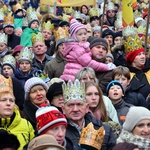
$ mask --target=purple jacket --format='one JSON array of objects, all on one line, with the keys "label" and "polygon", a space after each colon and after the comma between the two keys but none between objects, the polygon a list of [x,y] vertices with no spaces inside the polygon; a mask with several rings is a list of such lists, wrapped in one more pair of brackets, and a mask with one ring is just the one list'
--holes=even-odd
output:
[{"label": "purple jacket", "polygon": [[75,76],[78,71],[83,67],[90,67],[94,69],[96,71],[102,72],[104,71],[108,71],[108,66],[106,64],[98,62],[92,59],[92,55],[91,51],[89,47],[89,43],[87,42],[83,44],[84,43],[74,42],[66,42],[65,44],[65,48],[63,54],[66,60],[67,64],[65,66],[64,71],[60,78],[66,81],[70,80],[73,81],[74,81]]}]

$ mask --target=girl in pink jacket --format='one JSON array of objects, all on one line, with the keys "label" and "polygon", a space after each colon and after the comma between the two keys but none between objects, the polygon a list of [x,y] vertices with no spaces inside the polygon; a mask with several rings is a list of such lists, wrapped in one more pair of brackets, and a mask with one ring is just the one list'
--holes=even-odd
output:
[{"label": "girl in pink jacket", "polygon": [[74,81],[76,73],[79,72],[77,71],[83,67],[90,67],[94,69],[96,71],[102,72],[106,71],[111,70],[114,68],[114,65],[110,64],[106,64],[98,62],[92,59],[92,55],[91,51],[89,47],[90,43],[88,42],[87,41],[88,36],[87,35],[87,29],[86,25],[84,25],[78,22],[77,20],[73,19],[72,19],[70,23],[70,33],[71,39],[73,39],[76,41],[74,42],[67,42],[65,43],[65,47],[63,52],[64,58],[65,58],[67,63],[65,66],[64,71],[60,78],[66,81],[70,80],[73,81]]}]

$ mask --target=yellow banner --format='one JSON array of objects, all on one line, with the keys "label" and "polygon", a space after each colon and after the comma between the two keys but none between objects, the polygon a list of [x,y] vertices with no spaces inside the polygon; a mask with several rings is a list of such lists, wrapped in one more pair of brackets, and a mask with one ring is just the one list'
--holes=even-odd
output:
[{"label": "yellow banner", "polygon": [[87,5],[87,6],[91,5],[95,6],[95,1],[97,0],[40,0],[40,3],[43,4],[53,6],[56,1],[57,4],[55,5],[60,6],[65,7],[63,6],[67,7],[66,6],[72,7],[73,6],[78,6]]},{"label": "yellow banner", "polygon": [[124,27],[129,26],[133,26],[134,24],[134,17],[132,5],[132,0],[122,0],[122,22]]}]

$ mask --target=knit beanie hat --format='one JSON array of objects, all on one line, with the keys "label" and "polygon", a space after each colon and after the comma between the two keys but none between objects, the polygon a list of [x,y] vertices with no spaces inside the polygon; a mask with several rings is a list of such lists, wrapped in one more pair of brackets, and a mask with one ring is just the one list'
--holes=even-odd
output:
[{"label": "knit beanie hat", "polygon": [[18,46],[14,46],[16,47],[14,48],[12,56],[14,56],[15,57],[17,53],[21,51],[24,47],[25,46],[20,45],[16,45]]},{"label": "knit beanie hat", "polygon": [[113,35],[113,41],[114,41],[116,37],[122,37],[122,31],[117,31],[119,32],[115,32]]},{"label": "knit beanie hat", "polygon": [[103,31],[102,34],[102,38],[106,37],[108,35],[112,35],[113,37],[114,32],[112,30],[108,29],[107,29]]},{"label": "knit beanie hat", "polygon": [[113,81],[109,82],[106,88],[106,93],[108,97],[109,90],[111,87],[112,86],[117,85],[121,87],[123,94],[125,93],[124,89],[122,85],[119,81],[115,80],[111,80]]},{"label": "knit beanie hat", "polygon": [[76,37],[76,32],[80,29],[86,29],[87,31],[87,26],[78,22],[76,19],[72,19],[70,22],[70,34],[71,38],[77,40]]},{"label": "knit beanie hat", "polygon": [[25,100],[28,100],[28,98],[31,88],[37,85],[42,85],[46,91],[47,93],[48,89],[48,85],[41,79],[37,77],[33,77],[29,79],[25,82],[24,88],[25,92]]},{"label": "knit beanie hat", "polygon": [[63,93],[62,88],[62,86],[63,82],[58,82],[60,83],[54,83],[50,86],[46,95],[47,98],[50,102],[51,104],[51,101],[55,95],[60,94],[62,94]]},{"label": "knit beanie hat", "polygon": [[44,107],[40,107],[36,112],[36,119],[38,127],[37,126],[38,134],[43,134],[47,132],[49,130],[57,126],[61,125],[65,125],[67,128],[67,121],[65,117],[56,107],[52,106],[48,106]]},{"label": "knit beanie hat", "polygon": [[96,38],[90,42],[90,48],[91,50],[94,46],[101,45],[105,47],[108,52],[108,43],[105,39],[101,38]]},{"label": "knit beanie hat", "polygon": [[112,60],[112,62],[114,62],[114,58],[112,54],[111,53],[107,53],[106,56],[106,57],[110,57]]},{"label": "knit beanie hat", "polygon": [[59,145],[57,141],[54,136],[47,134],[43,134],[45,135],[41,135],[36,137],[31,140],[28,146],[28,149],[26,150],[42,150],[48,148],[53,148],[51,147],[56,148],[58,149],[56,150],[65,150],[65,148],[63,146]]},{"label": "knit beanie hat", "polygon": [[150,119],[150,112],[147,108],[138,106],[134,106],[130,108],[126,116],[126,119],[123,125],[123,129],[128,130],[126,131],[132,132],[132,131],[138,122],[144,119]]},{"label": "knit beanie hat", "polygon": [[144,52],[144,48],[140,48],[140,49],[132,51],[126,54],[126,61],[131,64],[135,58],[139,53]]}]

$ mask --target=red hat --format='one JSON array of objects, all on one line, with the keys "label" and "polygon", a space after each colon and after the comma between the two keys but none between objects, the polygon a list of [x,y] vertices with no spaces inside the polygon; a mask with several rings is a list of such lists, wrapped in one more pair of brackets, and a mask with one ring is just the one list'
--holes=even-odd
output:
[{"label": "red hat", "polygon": [[148,12],[144,12],[143,15],[143,20],[148,14]]},{"label": "red hat", "polygon": [[48,107],[43,107],[39,108],[36,112],[36,117],[38,132],[38,134],[43,134],[47,132],[49,130],[57,126],[61,125],[65,125],[67,128],[67,121],[65,117],[56,107],[52,106],[46,106]]},{"label": "red hat", "polygon": [[135,58],[140,52],[144,52],[144,48],[140,48],[140,49],[133,51],[130,52],[126,54],[126,61],[130,63],[131,64]]},{"label": "red hat", "polygon": [[24,47],[25,46],[20,45],[16,45],[18,46],[15,46],[12,56],[16,57],[15,56],[16,54],[21,51]]}]

